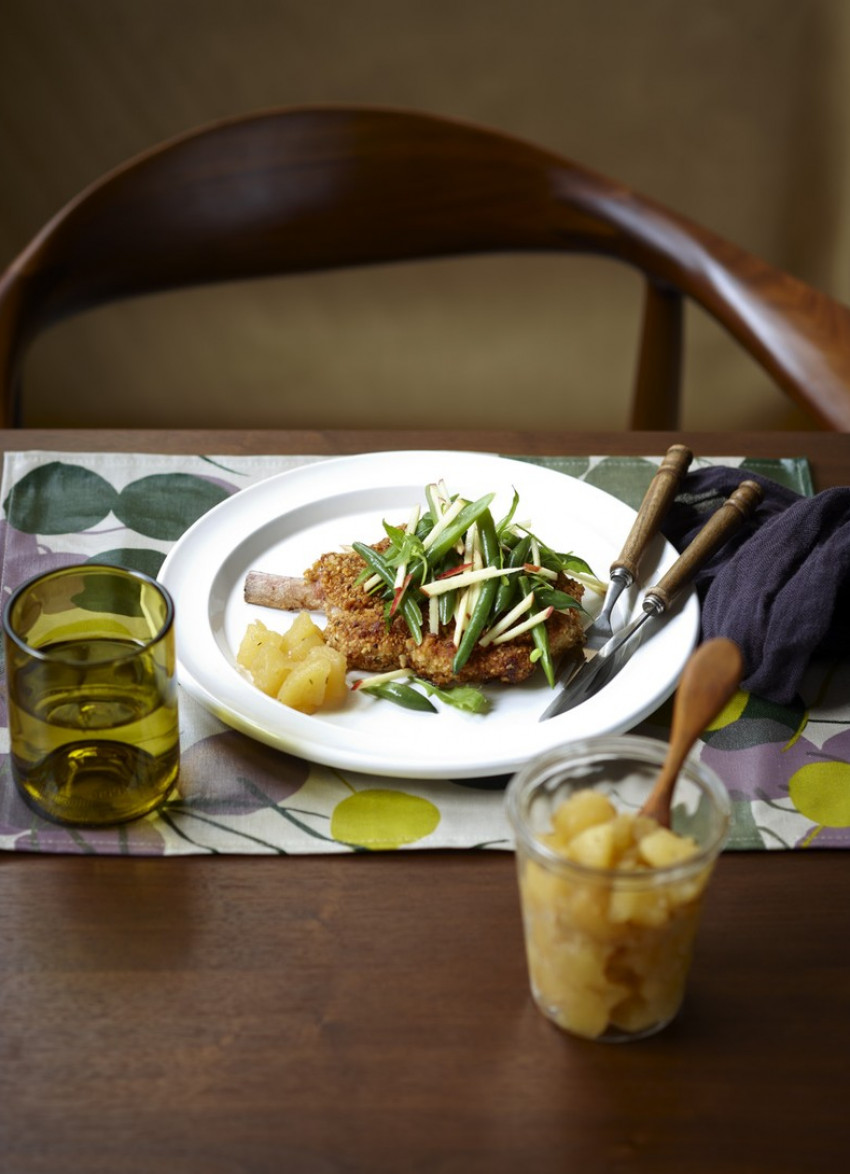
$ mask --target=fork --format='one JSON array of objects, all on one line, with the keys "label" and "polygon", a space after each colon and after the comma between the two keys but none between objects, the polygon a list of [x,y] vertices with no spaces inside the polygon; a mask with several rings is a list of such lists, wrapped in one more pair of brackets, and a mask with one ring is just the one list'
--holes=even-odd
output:
[{"label": "fork", "polygon": [[611,615],[622,592],[636,580],[641,559],[647,547],[657,532],[661,521],[672,503],[683,477],[693,458],[693,453],[685,445],[675,444],[668,449],[647,489],[636,517],[619,556],[615,559],[609,570],[610,580],[601,610],[585,633],[586,639],[585,652],[594,655],[613,635]]}]

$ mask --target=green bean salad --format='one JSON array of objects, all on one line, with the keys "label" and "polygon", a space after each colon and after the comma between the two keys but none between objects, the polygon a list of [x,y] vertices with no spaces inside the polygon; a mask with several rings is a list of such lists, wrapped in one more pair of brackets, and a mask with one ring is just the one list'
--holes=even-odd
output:
[{"label": "green bean salad", "polygon": [[[584,610],[580,602],[557,586],[559,575],[565,573],[597,590],[605,589],[586,561],[573,553],[559,553],[542,541],[517,515],[519,496],[515,489],[507,514],[496,522],[490,508],[496,494],[491,492],[473,501],[449,492],[442,480],[425,486],[426,507],[414,506],[404,527],[382,521],[387,540],[381,551],[358,541],[352,546],[365,563],[357,583],[384,600],[386,622],[402,615],[413,639],[421,644],[424,627],[435,634],[449,629],[455,649],[451,670],[458,674],[475,648],[505,643],[527,632],[533,640],[532,662],[539,663],[550,686],[555,684],[555,672],[545,623],[554,611]],[[409,708],[436,711],[426,693],[471,712],[486,712],[487,701],[479,691],[467,685],[443,690],[401,669],[359,681],[358,688]]]}]

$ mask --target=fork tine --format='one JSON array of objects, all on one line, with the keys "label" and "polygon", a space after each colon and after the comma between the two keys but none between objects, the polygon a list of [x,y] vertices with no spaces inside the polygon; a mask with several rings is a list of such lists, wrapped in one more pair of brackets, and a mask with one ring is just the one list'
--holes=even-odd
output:
[{"label": "fork tine", "polygon": [[612,573],[601,610],[590,626],[585,630],[586,649],[597,651],[613,634],[611,619],[612,612],[622,592],[630,583],[630,576],[619,569],[615,569]]}]

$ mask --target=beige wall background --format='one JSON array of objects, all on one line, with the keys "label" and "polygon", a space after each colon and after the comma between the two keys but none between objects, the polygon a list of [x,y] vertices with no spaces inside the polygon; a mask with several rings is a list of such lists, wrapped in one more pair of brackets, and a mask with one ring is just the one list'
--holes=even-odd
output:
[{"label": "beige wall background", "polygon": [[[151,144],[218,117],[276,105],[347,101],[407,106],[488,123],[548,146],[663,202],[843,301],[850,302],[850,116],[846,80],[850,49],[850,6],[843,0],[718,0],[705,5],[671,0],[301,0],[0,0],[0,265],[5,265],[65,201],[105,171]],[[578,258],[491,258],[269,281],[158,297],[100,310],[55,328],[34,351],[27,369],[28,423],[205,426],[516,425],[618,429],[624,427],[636,345],[641,291],[636,277],[610,263]],[[685,423],[690,428],[788,427],[800,422],[786,400],[711,321],[692,309],[687,320]]]}]

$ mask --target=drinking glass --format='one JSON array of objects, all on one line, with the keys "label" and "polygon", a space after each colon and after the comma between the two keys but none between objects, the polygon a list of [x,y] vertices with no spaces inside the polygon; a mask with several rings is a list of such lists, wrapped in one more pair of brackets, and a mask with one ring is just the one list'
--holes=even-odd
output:
[{"label": "drinking glass", "polygon": [[155,809],[168,796],[178,776],[179,740],[172,601],[164,588],[146,575],[117,567],[91,563],[59,569],[38,576],[20,586],[7,601],[3,614],[12,775],[23,796],[36,811],[55,822],[77,825],[110,825],[138,818]]},{"label": "drinking glass", "polygon": [[[684,996],[703,895],[728,833],[731,815],[729,796],[714,771],[690,757],[677,780],[671,831],[696,843],[691,855],[676,858],[684,846],[664,831],[642,850],[625,848],[637,834],[657,830],[657,825],[634,822],[662,765],[668,747],[662,741],[629,735],[599,737],[568,744],[529,763],[512,778],[506,795],[507,813],[516,837],[516,857],[529,977],[533,998],[544,1015],[571,1034],[606,1042],[639,1039],[659,1031],[677,1015]],[[608,831],[591,830],[569,850],[563,846],[568,824],[563,802],[578,792],[591,790],[607,797],[617,811]],[[584,799],[583,816],[591,821],[596,802]],[[569,836],[583,829],[580,821],[569,828]]]}]

